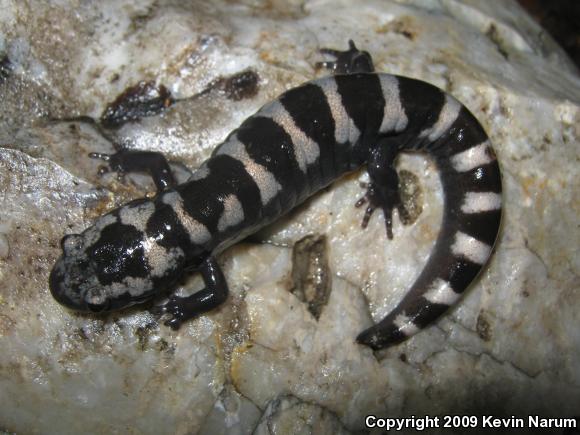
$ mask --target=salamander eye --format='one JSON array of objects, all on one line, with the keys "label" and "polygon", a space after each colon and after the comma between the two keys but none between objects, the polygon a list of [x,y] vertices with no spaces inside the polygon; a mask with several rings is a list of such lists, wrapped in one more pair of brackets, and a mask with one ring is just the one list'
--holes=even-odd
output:
[{"label": "salamander eye", "polygon": [[71,234],[64,236],[61,241],[61,247],[64,253],[69,253],[73,251],[79,248],[82,242],[82,238],[83,237],[78,234]]},{"label": "salamander eye", "polygon": [[94,313],[98,313],[106,311],[110,308],[110,301],[108,300],[101,304],[95,304],[87,303],[87,306],[90,311]]},{"label": "salamander eye", "polygon": [[132,297],[133,301],[137,304],[143,303],[151,299],[152,297],[152,295],[147,293],[140,296]]}]

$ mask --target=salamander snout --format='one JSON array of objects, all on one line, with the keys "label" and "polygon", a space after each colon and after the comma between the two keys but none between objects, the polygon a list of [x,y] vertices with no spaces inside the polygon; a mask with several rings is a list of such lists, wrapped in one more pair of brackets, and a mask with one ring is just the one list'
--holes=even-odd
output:
[{"label": "salamander snout", "polygon": [[57,261],[52,270],[49,279],[49,285],[51,293],[55,300],[65,307],[75,310],[81,310],[84,308],[81,302],[80,298],[75,297],[74,291],[70,289],[66,282],[65,271],[64,258],[60,257]]},{"label": "salamander snout", "polygon": [[86,239],[84,235],[76,234],[68,234],[61,240],[62,254],[55,264],[50,274],[49,283],[50,290],[55,300],[64,306],[75,311],[92,312],[98,312],[107,311],[110,301],[106,298],[99,298],[98,291],[98,283],[95,276],[93,263],[86,252]]}]

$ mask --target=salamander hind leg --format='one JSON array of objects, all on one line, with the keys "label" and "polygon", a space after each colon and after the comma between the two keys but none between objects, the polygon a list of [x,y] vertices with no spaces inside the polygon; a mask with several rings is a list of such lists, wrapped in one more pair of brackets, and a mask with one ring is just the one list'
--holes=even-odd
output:
[{"label": "salamander hind leg", "polygon": [[322,48],[320,52],[336,59],[333,61],[320,62],[315,65],[319,68],[325,68],[330,70],[335,74],[374,73],[374,67],[372,58],[368,52],[364,51],[358,50],[352,40],[349,40],[349,49],[342,51],[326,48]]},{"label": "salamander hind leg", "polygon": [[226,280],[216,260],[212,257],[208,257],[200,267],[200,271],[205,284],[205,288],[187,297],[179,297],[174,295],[170,297],[167,303],[152,310],[156,314],[167,314],[171,317],[163,323],[175,330],[179,329],[182,323],[198,315],[211,310],[223,303],[226,299],[229,292]]},{"label": "salamander hind leg", "polygon": [[392,224],[393,222],[393,211],[397,208],[401,222],[405,222],[409,220],[409,215],[402,202],[399,189],[399,178],[394,163],[399,151],[398,142],[397,138],[388,138],[380,139],[376,147],[371,148],[367,166],[369,175],[371,180],[367,187],[367,193],[355,203],[356,208],[368,204],[362,222],[362,227],[366,228],[373,213],[377,208],[381,208],[384,214],[387,236],[390,240],[393,238]]}]

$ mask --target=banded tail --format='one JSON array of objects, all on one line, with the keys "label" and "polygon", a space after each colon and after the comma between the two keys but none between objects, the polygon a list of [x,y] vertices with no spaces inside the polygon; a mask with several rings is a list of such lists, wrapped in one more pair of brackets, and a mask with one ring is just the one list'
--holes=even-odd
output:
[{"label": "banded tail", "polygon": [[424,149],[434,159],[439,170],[444,194],[444,213],[441,229],[432,254],[423,270],[399,305],[376,325],[362,332],[357,338],[358,342],[369,346],[376,350],[402,342],[434,321],[459,299],[461,295],[477,276],[490,257],[499,229],[501,217],[501,178],[498,162],[485,132],[473,115],[452,97],[446,95],[446,102],[440,112],[439,119],[432,127],[421,132],[418,137],[425,143]]}]

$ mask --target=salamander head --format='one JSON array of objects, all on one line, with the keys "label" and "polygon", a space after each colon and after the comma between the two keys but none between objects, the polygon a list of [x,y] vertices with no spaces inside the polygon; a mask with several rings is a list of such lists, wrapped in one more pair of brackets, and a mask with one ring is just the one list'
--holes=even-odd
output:
[{"label": "salamander head", "polygon": [[54,266],[49,279],[50,290],[54,298],[63,305],[74,310],[89,312],[99,312],[112,311],[143,302],[152,298],[159,288],[170,282],[174,282],[183,268],[184,255],[180,248],[167,249],[159,244],[163,239],[163,233],[147,236],[146,225],[155,208],[151,201],[130,203],[98,219],[94,225],[80,234],[66,235],[61,242],[63,253]]}]

